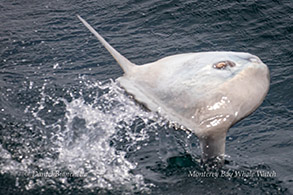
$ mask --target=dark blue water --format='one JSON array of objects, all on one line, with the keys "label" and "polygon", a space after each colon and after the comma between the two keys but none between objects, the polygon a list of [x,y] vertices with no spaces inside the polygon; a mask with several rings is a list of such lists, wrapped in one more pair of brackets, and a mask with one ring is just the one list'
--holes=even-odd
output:
[{"label": "dark blue water", "polygon": [[[293,194],[293,176],[292,107],[293,91],[292,86],[293,36],[293,2],[289,0],[254,1],[250,0],[226,1],[183,1],[177,0],[161,1],[155,0],[71,1],[63,0],[41,1],[14,1],[2,0],[0,4],[0,140],[0,194],[81,193],[107,193],[197,194]],[[144,108],[136,104],[114,80],[124,73],[109,54],[77,19],[76,14],[80,15],[96,28],[116,49],[136,64],[151,62],[166,56],[180,53],[219,50],[248,52],[258,56],[268,65],[271,73],[271,83],[270,90],[264,102],[254,113],[237,124],[229,130],[226,149],[227,159],[224,167],[217,172],[209,172],[202,168],[199,162],[200,152],[198,141],[196,137],[183,131],[176,131],[156,114],[147,112]]]}]

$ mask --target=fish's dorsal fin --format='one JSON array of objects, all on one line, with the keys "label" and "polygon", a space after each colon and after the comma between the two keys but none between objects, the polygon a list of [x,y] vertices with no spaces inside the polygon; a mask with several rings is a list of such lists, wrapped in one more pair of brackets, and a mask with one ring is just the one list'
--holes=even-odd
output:
[{"label": "fish's dorsal fin", "polygon": [[119,64],[123,70],[126,75],[130,71],[132,67],[137,66],[131,62],[117,51],[98,33],[95,29],[91,26],[82,18],[78,15],[77,16],[82,23],[94,34],[103,45],[110,53]]}]

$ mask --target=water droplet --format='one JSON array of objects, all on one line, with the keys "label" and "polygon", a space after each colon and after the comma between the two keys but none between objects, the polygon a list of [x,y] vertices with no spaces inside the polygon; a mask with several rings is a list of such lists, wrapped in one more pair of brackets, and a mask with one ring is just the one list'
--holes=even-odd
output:
[{"label": "water droplet", "polygon": [[59,63],[57,63],[53,65],[53,69],[57,69],[59,67]]}]

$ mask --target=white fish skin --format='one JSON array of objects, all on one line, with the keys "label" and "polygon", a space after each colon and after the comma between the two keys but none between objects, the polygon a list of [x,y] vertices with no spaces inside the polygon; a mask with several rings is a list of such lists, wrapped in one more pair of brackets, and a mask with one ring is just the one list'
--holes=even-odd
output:
[{"label": "white fish skin", "polygon": [[137,101],[143,104],[152,111],[158,112],[165,117],[171,122],[192,132],[197,135],[200,141],[202,150],[202,160],[205,162],[216,158],[223,162],[225,151],[226,134],[229,128],[238,121],[252,113],[263,101],[269,89],[270,77],[268,68],[258,57],[248,53],[224,51],[204,52],[181,54],[166,57],[154,62],[138,66],[132,63],[118,52],[105,41],[85,20],[78,16],[83,23],[99,40],[106,48],[121,66],[125,74],[117,80],[126,91],[134,96]]}]

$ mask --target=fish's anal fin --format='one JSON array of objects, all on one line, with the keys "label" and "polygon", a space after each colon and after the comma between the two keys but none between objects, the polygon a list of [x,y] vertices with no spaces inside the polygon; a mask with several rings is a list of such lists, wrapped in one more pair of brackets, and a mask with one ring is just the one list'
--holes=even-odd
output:
[{"label": "fish's anal fin", "polygon": [[207,163],[211,162],[215,163],[215,162],[222,165],[224,162],[225,152],[226,132],[222,132],[218,134],[215,134],[207,135],[199,137],[201,149],[202,149],[202,159],[203,163]]}]

